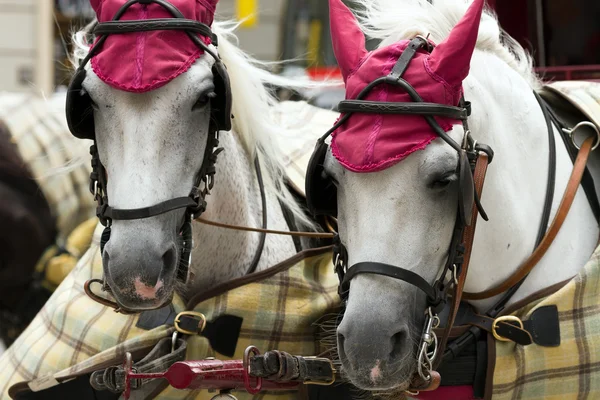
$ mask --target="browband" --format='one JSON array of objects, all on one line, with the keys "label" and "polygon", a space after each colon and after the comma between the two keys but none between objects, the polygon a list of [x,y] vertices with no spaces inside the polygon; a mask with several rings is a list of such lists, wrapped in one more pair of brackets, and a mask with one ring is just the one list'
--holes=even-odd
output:
[{"label": "browband", "polygon": [[188,32],[193,32],[201,34],[202,36],[209,37],[214,45],[218,45],[218,41],[217,37],[212,31],[210,27],[203,23],[193,20],[181,18],[162,18],[158,19],[136,20],[126,21],[116,20],[98,23],[92,32],[97,35],[104,35],[114,33],[126,33],[161,30],[184,30]]},{"label": "browband", "polygon": [[448,106],[432,103],[420,103],[410,104],[389,102],[350,100],[344,100],[339,103],[338,107],[338,111],[344,113],[352,112],[365,113],[388,114],[402,114],[425,115],[433,114],[437,116],[452,118],[459,120],[465,120],[470,115],[471,109],[469,102],[463,107]]}]

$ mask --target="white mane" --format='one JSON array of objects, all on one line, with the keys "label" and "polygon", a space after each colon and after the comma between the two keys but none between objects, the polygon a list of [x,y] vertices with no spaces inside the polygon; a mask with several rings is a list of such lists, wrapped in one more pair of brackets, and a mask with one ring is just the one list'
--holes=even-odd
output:
[{"label": "white mane", "polygon": [[[403,39],[409,39],[416,35],[429,36],[435,43],[439,43],[447,37],[452,29],[461,20],[472,0],[435,0],[433,5],[427,0],[403,0],[400,5],[397,0],[353,0],[358,6],[357,16],[363,31],[368,37],[382,40],[380,46],[386,46]],[[476,49],[487,52],[493,53],[521,75],[533,89],[539,88],[541,84],[533,71],[533,63],[529,54],[513,39],[502,30],[493,11],[486,9],[483,14],[477,42]]]},{"label": "white mane", "polygon": [[[238,41],[235,31],[239,23],[231,21],[214,21],[212,29],[219,39],[218,53],[226,66],[230,78],[233,101],[232,113],[235,117],[232,121],[232,130],[238,137],[251,158],[254,156],[256,149],[260,149],[265,187],[277,196],[292,212],[298,220],[310,227],[315,227],[314,223],[309,220],[286,188],[284,181],[284,173],[282,159],[273,137],[280,134],[283,129],[273,119],[270,110],[278,101],[268,89],[268,85],[278,85],[284,87],[298,89],[306,89],[337,84],[337,82],[329,82],[317,83],[282,77],[267,71],[268,67],[279,63],[260,61],[251,57],[233,43]],[[72,62],[77,67],[91,48],[85,36],[95,21],[73,35],[75,49]]]}]

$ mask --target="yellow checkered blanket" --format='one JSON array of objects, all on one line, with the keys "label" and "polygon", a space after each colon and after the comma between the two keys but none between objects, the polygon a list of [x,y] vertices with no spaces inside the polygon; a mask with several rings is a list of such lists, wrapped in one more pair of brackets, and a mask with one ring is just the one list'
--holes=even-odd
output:
[{"label": "yellow checkered blanket", "polygon": [[[102,277],[102,265],[99,250],[99,239],[103,226],[97,225],[90,249],[81,259],[75,268],[60,285],[32,323],[0,359],[0,398],[8,400],[10,388],[16,384],[38,390],[56,385],[61,381],[112,365],[121,365],[126,351],[143,353],[149,351],[159,339],[172,336],[172,326],[161,326],[147,332],[135,326],[140,315],[121,315],[89,299],[82,289],[88,279]],[[193,309],[206,315],[209,320],[223,313],[241,316],[244,320],[234,359],[241,359],[245,348],[252,343],[262,351],[277,349],[300,355],[317,355],[325,350],[320,345],[321,330],[317,322],[326,315],[334,316],[338,313],[337,277],[334,273],[331,258],[331,248],[322,248],[300,253],[289,260],[257,275],[260,280],[249,282],[243,278],[230,282],[214,290],[209,298],[200,301]],[[198,336],[189,338],[186,359],[201,359],[212,356],[227,359],[211,350],[206,339]],[[163,399],[209,399],[215,394],[204,391],[189,392],[166,388],[158,398]],[[297,399],[297,392],[260,395],[265,399]],[[176,296],[173,302],[176,312],[186,309],[182,299]],[[248,399],[253,397],[241,392],[237,398]]]},{"label": "yellow checkered blanket", "polygon": [[544,347],[533,344],[528,346],[519,346],[512,342],[496,342],[496,359],[493,380],[493,399],[538,399],[542,400],[593,399],[600,399],[600,247],[598,247],[582,271],[572,280],[554,294],[532,303],[512,314],[526,320],[538,308],[549,305],[557,305],[559,313],[561,343],[559,347]]},{"label": "yellow checkered blanket", "polygon": [[91,171],[89,151],[90,141],[78,139],[72,136],[68,128],[64,110],[65,94],[56,94],[47,99],[28,93],[5,93],[0,93],[0,123],[6,126],[24,161],[43,192],[56,219],[59,239],[63,239],[79,224],[95,215],[95,204],[89,190],[89,175]]}]

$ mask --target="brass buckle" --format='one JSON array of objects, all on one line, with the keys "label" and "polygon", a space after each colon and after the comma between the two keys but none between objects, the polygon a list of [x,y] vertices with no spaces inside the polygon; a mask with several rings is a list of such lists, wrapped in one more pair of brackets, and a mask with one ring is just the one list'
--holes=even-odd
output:
[{"label": "brass buckle", "polygon": [[335,368],[333,363],[330,359],[317,357],[315,356],[312,356],[308,357],[303,357],[306,359],[316,359],[323,360],[327,361],[330,365],[332,372],[332,378],[331,380],[326,382],[320,381],[314,381],[308,380],[304,381],[304,384],[309,385],[325,386],[329,386],[335,383],[337,370]]},{"label": "brass buckle", "polygon": [[[178,314],[175,318],[174,323],[175,329],[179,332],[183,334],[190,335],[196,335],[202,333],[206,325],[206,318],[204,314],[198,312],[188,311],[183,311]],[[193,317],[197,319],[201,322],[200,328],[196,332],[187,330],[180,327],[179,324],[181,322],[180,317],[184,316]]]},{"label": "brass buckle", "polygon": [[506,322],[511,321],[518,322],[518,325],[519,323],[521,329],[525,329],[522,321],[518,317],[514,316],[502,316],[495,319],[492,325],[492,333],[495,338],[500,341],[506,342],[513,341],[500,335],[496,332],[498,322]]}]

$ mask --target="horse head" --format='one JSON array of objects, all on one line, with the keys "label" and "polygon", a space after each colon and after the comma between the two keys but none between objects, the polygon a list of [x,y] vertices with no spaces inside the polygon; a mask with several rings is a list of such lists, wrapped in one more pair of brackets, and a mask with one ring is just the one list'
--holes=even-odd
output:
[{"label": "horse head", "polygon": [[[96,141],[92,149],[94,170],[93,185],[99,204],[98,215],[107,228],[103,236],[102,251],[105,279],[113,294],[123,307],[138,310],[162,306],[171,299],[177,281],[187,282],[192,237],[190,223],[193,216],[201,214],[206,206],[204,198],[209,192],[213,182],[218,132],[230,130],[230,97],[227,73],[216,51],[217,38],[211,31],[216,2],[162,1],[151,2],[110,0],[102,2],[92,1],[99,23],[94,31],[97,38],[72,80],[67,101],[67,116],[73,135]],[[171,27],[175,30],[160,30]]]},{"label": "horse head", "polygon": [[[485,290],[503,281],[533,250],[548,180],[548,136],[558,135],[548,128],[540,105],[533,91],[537,87],[526,52],[509,38],[500,39],[500,28],[492,15],[484,11],[484,0],[474,0],[468,7],[461,1],[440,4],[425,2],[360,1],[364,8],[362,26],[341,0],[330,0],[331,31],[334,51],[345,82],[347,99],[339,104],[341,115],[336,124],[319,140],[307,172],[307,195],[312,214],[337,216],[340,242],[335,252],[341,295],[347,304],[337,331],[338,352],[344,372],[357,387],[368,390],[408,389],[414,380],[429,381],[429,371],[440,363],[439,345],[432,342],[431,326],[439,322],[437,317],[451,302],[452,281],[460,277],[465,229],[489,215],[490,221],[478,224],[467,277],[464,292]],[[585,220],[591,216],[589,207],[579,195],[579,209],[570,219],[571,228],[578,224],[590,235],[576,250],[578,260],[568,269],[539,267],[543,275],[531,278],[510,301],[571,276],[587,259],[593,248],[594,223]],[[473,171],[482,156],[493,162],[486,179],[483,195],[475,189]],[[569,170],[565,149],[558,149],[557,192],[566,186]],[[366,51],[364,32],[382,41],[373,52]],[[473,305],[492,306],[494,298]],[[553,245],[554,255],[566,243]]]}]

